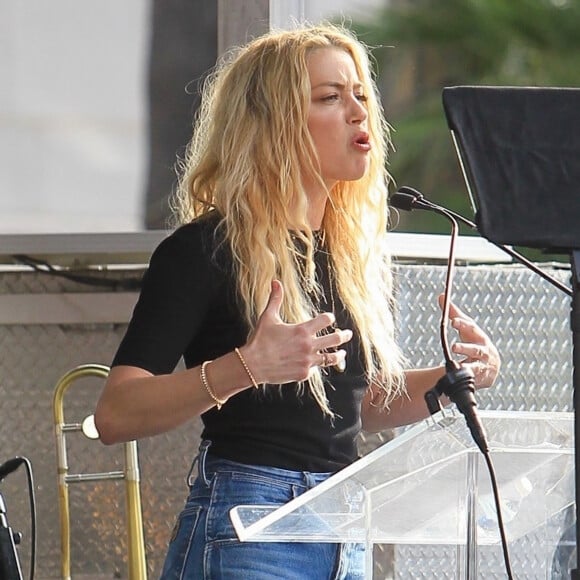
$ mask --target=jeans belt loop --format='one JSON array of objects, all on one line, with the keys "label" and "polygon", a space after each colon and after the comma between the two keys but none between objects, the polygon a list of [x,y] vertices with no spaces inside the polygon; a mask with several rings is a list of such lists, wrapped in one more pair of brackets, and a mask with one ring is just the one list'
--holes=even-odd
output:
[{"label": "jeans belt loop", "polygon": [[187,480],[188,486],[192,486],[196,477],[193,473],[194,472],[194,468],[197,462],[198,468],[198,475],[202,480],[206,486],[209,486],[209,481],[206,474],[205,462],[208,450],[212,442],[208,440],[204,440],[200,445],[198,455],[194,459],[188,474]]}]

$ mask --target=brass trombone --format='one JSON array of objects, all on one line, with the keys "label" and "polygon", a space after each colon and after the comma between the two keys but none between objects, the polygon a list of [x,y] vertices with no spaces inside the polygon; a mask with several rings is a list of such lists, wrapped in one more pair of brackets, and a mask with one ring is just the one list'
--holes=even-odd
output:
[{"label": "brass trombone", "polygon": [[64,394],[77,379],[88,377],[97,377],[105,379],[110,371],[107,366],[95,364],[86,364],[77,367],[69,371],[58,381],[54,391],[53,404],[57,457],[61,543],[61,571],[63,580],[71,580],[70,545],[70,515],[68,483],[125,479],[127,509],[128,569],[130,580],[147,580],[145,548],[142,519],[142,513],[139,482],[140,478],[138,460],[137,445],[134,440],[124,444],[125,471],[117,471],[87,474],[69,474],[66,444],[66,432],[83,432],[89,439],[98,439],[99,435],[95,428],[93,415],[86,417],[82,423],[64,423]]}]

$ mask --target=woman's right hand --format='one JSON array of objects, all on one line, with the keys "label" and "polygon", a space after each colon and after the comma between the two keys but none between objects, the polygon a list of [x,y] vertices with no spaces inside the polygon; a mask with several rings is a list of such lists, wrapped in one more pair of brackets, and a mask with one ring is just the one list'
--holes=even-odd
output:
[{"label": "woman's right hand", "polygon": [[[240,348],[258,383],[280,384],[306,380],[314,367],[326,367],[340,364],[345,360],[346,350],[337,348],[352,339],[352,331],[348,329],[333,329],[335,318],[333,313],[321,313],[306,322],[295,324],[285,323],[279,316],[284,294],[281,281],[273,280],[270,296],[266,307],[259,319],[255,330],[247,344]],[[326,334],[320,333],[326,329]]]}]

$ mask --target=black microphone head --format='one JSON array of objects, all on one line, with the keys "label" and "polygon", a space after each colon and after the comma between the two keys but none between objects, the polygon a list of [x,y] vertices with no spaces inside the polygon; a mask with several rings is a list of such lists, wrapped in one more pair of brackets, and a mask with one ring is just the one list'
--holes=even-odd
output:
[{"label": "black microphone head", "polygon": [[417,200],[415,196],[400,191],[396,191],[389,199],[389,203],[391,206],[401,210],[410,211],[414,208]]},{"label": "black microphone head", "polygon": [[417,190],[409,186],[400,186],[402,187],[398,188],[398,192],[401,193],[412,196],[413,197],[418,200],[423,200],[424,196]]}]

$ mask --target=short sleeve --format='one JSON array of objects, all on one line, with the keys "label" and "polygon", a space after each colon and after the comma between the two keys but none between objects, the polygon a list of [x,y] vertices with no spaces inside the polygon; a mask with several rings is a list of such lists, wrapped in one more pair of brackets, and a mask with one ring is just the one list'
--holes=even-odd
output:
[{"label": "short sleeve", "polygon": [[125,335],[112,362],[112,366],[127,365],[142,368],[154,374],[164,374],[172,372],[189,344],[196,336],[210,307],[216,280],[216,267],[212,262],[212,250],[200,227],[190,223],[161,242],[152,255],[148,268],[144,276],[140,294]]}]

